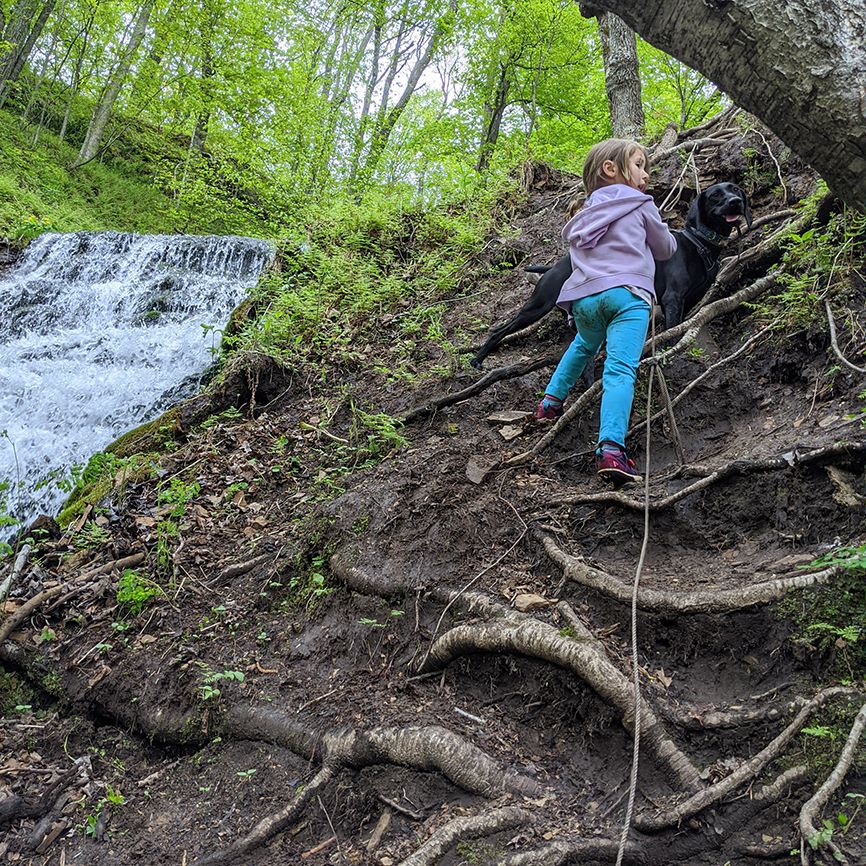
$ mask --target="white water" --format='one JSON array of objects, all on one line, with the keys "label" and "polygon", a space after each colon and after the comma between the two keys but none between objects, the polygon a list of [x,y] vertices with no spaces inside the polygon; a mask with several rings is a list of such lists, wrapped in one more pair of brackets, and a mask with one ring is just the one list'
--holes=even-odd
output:
[{"label": "white water", "polygon": [[199,375],[212,363],[212,348],[219,346],[219,332],[205,332],[204,324],[220,329],[274,255],[268,243],[239,237],[142,236],[109,232],[71,234],[46,234],[35,239],[0,283],[0,302],[6,318],[0,327],[0,433],[0,480],[9,479],[8,510],[25,525],[40,513],[54,514],[66,496],[53,481],[37,491],[37,485],[52,473],[68,476],[73,466],[81,464],[127,430],[153,418],[178,399],[195,391]]}]

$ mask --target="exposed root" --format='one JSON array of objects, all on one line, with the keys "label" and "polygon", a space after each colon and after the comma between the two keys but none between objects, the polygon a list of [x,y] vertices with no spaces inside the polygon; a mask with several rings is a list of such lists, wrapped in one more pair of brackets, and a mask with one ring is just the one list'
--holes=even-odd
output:
[{"label": "exposed root", "polygon": [[[731,461],[716,468],[697,481],[668,496],[650,502],[650,510],[655,511],[663,510],[723,479],[734,476],[782,470],[837,457],[866,452],[866,442],[840,442],[804,453],[798,453],[795,446],[790,450],[774,457],[759,459]],[[635,511],[644,511],[644,501],[617,492],[609,491],[596,494],[571,494],[549,497],[550,504],[586,504],[593,503],[618,504]],[[691,475],[706,471],[703,467],[687,467]]]},{"label": "exposed root", "polygon": [[[814,824],[830,798],[842,782],[854,760],[859,741],[866,726],[866,703],[858,712],[836,766],[814,795],[803,806],[799,815],[801,866],[811,866],[813,852],[822,846],[816,839],[818,831]],[[831,848],[835,860],[840,863],[848,863],[831,839],[825,843]]]},{"label": "exposed root", "polygon": [[[765,604],[783,597],[791,590],[805,588],[826,582],[840,573],[842,569],[834,566],[820,571],[799,574],[726,590],[685,592],[677,593],[642,587],[638,589],[638,607],[642,610],[670,613],[713,613],[743,609],[757,605]],[[565,553],[547,534],[540,534],[543,545],[550,558],[562,568],[565,576],[584,586],[594,589],[623,602],[630,602],[632,590],[621,579],[588,565],[583,560]]]},{"label": "exposed root", "polygon": [[[440,637],[432,646],[422,670],[424,672],[444,667],[457,657],[478,652],[512,652],[547,661],[575,673],[606,701],[617,709],[627,730],[633,731],[633,702],[630,682],[597,647],[595,638],[586,632],[573,638],[563,636],[553,626],[507,608],[477,594],[467,594],[463,601],[496,619],[490,622],[456,626]],[[659,721],[647,705],[643,704],[641,710],[641,725],[647,745],[659,764],[677,787],[694,790],[700,786],[699,773],[690,760],[670,739]]]},{"label": "exposed root", "polygon": [[512,806],[491,810],[481,815],[456,818],[436,831],[424,845],[401,862],[400,866],[429,866],[438,862],[445,852],[463,839],[473,839],[512,829],[527,823],[532,819],[531,813],[525,809]]},{"label": "exposed root", "polygon": [[496,383],[508,379],[517,378],[544,367],[554,366],[560,358],[558,354],[492,370],[466,388],[454,393],[438,397],[423,405],[413,408],[401,419],[404,424],[417,420],[433,413],[446,406],[455,404],[474,396]]},{"label": "exposed root", "polygon": [[837,357],[845,366],[854,371],[862,374],[866,373],[866,368],[856,366],[847,359],[843,354],[838,343],[835,322],[829,301],[825,297],[824,303],[830,331],[831,343],[833,350]]},{"label": "exposed root", "polygon": [[[755,299],[775,284],[777,276],[769,275],[760,278],[750,285],[731,296],[724,298],[704,307],[687,321],[658,335],[656,341],[677,339],[686,335],[680,342],[654,361],[647,357],[640,362],[641,366],[657,363],[685,350],[696,337],[699,329],[710,321],[735,309],[741,304]],[[546,449],[568,425],[601,391],[601,382],[597,381],[572,404],[546,434],[527,451],[506,460],[505,465],[516,465],[521,464]],[[644,353],[650,348],[649,340],[644,347]]]},{"label": "exposed root", "polygon": [[[579,839],[560,839],[533,850],[513,854],[497,861],[497,866],[560,866],[565,863],[579,863],[595,860],[616,860],[619,846],[616,841],[605,839]],[[623,860],[624,864],[639,864],[645,862],[637,846],[630,842],[625,851]]]},{"label": "exposed root", "polygon": [[832,697],[856,694],[854,689],[843,687],[831,687],[816,694],[788,726],[762,750],[723,780],[699,792],[671,810],[653,817],[639,816],[635,822],[635,827],[642,832],[652,833],[677,824],[701,811],[729,794],[741,785],[755,778],[768,764],[782,753],[792,738],[798,733],[812,713]]},{"label": "exposed root", "polygon": [[736,728],[746,724],[761,722],[774,722],[801,709],[809,701],[801,696],[785,704],[773,704],[766,706],[755,706],[724,709],[681,704],[675,707],[666,705],[664,701],[659,701],[659,714],[672,723],[689,730],[708,730]]}]

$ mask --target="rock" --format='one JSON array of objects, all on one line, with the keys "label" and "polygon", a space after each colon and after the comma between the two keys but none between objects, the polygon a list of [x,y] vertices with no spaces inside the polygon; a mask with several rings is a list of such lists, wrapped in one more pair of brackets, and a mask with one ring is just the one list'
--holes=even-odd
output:
[{"label": "rock", "polygon": [[531,593],[521,593],[516,596],[514,600],[514,607],[519,611],[524,613],[548,607],[552,602],[539,595]]},{"label": "rock", "polygon": [[499,433],[507,442],[521,435],[523,431],[523,427],[508,425],[499,429]]},{"label": "rock", "polygon": [[503,410],[505,411],[495,412],[487,416],[486,420],[493,423],[511,424],[515,422],[525,420],[529,413],[525,410],[521,411],[517,410]]}]

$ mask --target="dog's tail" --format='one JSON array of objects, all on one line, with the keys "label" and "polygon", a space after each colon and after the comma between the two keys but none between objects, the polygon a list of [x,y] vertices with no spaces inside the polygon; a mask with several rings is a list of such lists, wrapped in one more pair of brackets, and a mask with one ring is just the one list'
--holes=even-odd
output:
[{"label": "dog's tail", "polygon": [[526,273],[532,273],[543,274],[547,272],[552,269],[553,265],[530,265],[523,268]]}]

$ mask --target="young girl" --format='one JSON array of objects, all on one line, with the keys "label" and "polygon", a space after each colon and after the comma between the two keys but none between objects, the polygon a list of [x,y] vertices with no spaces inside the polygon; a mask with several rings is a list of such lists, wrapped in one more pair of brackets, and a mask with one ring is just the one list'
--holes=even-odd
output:
[{"label": "young girl", "polygon": [[582,210],[566,223],[562,235],[569,244],[573,272],[563,285],[557,304],[571,314],[578,333],[558,364],[535,415],[540,419],[555,419],[563,414],[563,400],[606,338],[607,351],[602,380],[601,420],[597,451],[597,473],[617,486],[641,480],[633,462],[624,450],[639,361],[655,299],[654,286],[655,260],[668,260],[676,250],[676,240],[663,222],[652,198],[644,192],[649,176],[648,153],[639,143],[629,140],[609,139],[596,144],[587,155],[583,171],[584,190],[588,197]]}]

